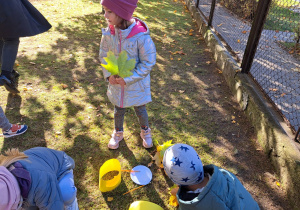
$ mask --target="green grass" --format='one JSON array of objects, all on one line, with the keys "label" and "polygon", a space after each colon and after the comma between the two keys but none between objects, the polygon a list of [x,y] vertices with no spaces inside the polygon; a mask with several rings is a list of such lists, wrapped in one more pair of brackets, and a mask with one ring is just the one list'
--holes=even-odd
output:
[{"label": "green grass", "polygon": [[[98,186],[99,167],[108,159],[115,158],[120,160],[122,169],[129,169],[140,164],[147,165],[155,153],[155,148],[145,151],[140,140],[138,121],[132,108],[128,109],[125,118],[125,139],[116,151],[108,150],[107,145],[113,130],[113,107],[106,95],[107,84],[103,78],[98,58],[101,28],[107,27],[98,1],[74,0],[37,0],[32,3],[40,10],[53,26],[50,31],[33,37],[21,38],[16,70],[20,71],[19,95],[10,95],[4,88],[0,88],[0,103],[11,123],[26,123],[30,129],[23,135],[8,140],[0,138],[1,153],[9,148],[16,147],[22,150],[37,146],[42,146],[67,152],[76,161],[75,176],[75,183],[78,189],[79,205],[81,209],[127,209],[134,200],[147,200],[156,203],[166,209],[174,209],[168,205],[168,188],[173,185],[161,169],[152,166],[153,178],[151,184],[124,196],[122,194],[136,187],[127,174],[122,174],[122,184],[112,192],[100,193]],[[182,1],[174,0],[140,0],[134,15],[145,21],[150,28],[157,50],[157,63],[152,72],[152,101],[147,107],[154,140],[160,143],[170,140],[191,144],[196,148],[202,158],[204,164],[213,163],[222,167],[228,162],[236,166],[228,168],[235,171],[239,168],[244,168],[242,163],[232,160],[223,155],[222,151],[215,148],[213,144],[221,144],[218,139],[233,139],[231,132],[240,133],[238,124],[232,125],[231,120],[234,110],[228,91],[224,90],[210,92],[210,87],[223,76],[218,74],[208,77],[212,72],[216,72],[216,66],[208,63],[213,59],[204,52],[205,44],[196,33],[196,26]],[[226,122],[237,130],[218,125],[218,122]],[[183,50],[185,55],[169,53]],[[113,197],[114,201],[108,202],[107,197]]]},{"label": "green grass", "polygon": [[264,28],[267,29],[271,30],[286,31],[293,32],[298,26],[300,22],[300,14],[292,11],[290,10],[292,5],[298,5],[300,8],[300,4],[299,2],[291,1],[275,1],[271,6],[269,10],[269,14],[268,14]]}]

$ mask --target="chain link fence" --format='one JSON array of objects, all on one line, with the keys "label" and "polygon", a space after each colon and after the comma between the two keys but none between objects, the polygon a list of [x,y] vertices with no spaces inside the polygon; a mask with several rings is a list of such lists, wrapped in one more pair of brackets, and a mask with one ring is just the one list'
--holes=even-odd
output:
[{"label": "chain link fence", "polygon": [[[256,49],[253,53],[253,60],[249,68],[246,72],[250,74],[269,100],[274,104],[274,106],[283,117],[294,132],[296,133],[300,126],[300,48],[299,44],[300,24],[300,0],[272,0],[264,12],[267,16],[262,24],[261,33]],[[255,27],[255,31],[260,28],[254,20],[255,16],[258,11],[259,0],[195,0],[195,3],[199,10],[222,40],[226,42],[228,48],[233,54],[239,64],[243,67],[243,63],[245,59],[244,55],[248,56],[246,47],[249,40],[254,39],[250,35],[251,29]],[[212,9],[213,15],[210,14]],[[212,6],[215,6],[213,11]]]}]

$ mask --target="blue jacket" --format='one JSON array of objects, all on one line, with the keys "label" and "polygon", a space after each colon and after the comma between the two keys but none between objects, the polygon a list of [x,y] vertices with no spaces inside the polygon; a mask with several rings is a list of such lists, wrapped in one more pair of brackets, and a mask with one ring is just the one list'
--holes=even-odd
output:
[{"label": "blue jacket", "polygon": [[49,23],[39,11],[27,0],[0,0],[0,37],[9,38],[13,38],[29,36],[33,36],[44,32],[50,29],[52,27]]},{"label": "blue jacket", "polygon": [[58,151],[42,147],[37,147],[25,151],[24,153],[29,157],[25,159],[17,161],[27,170],[28,170],[31,176],[31,186],[29,192],[28,197],[25,201],[25,207],[31,207],[35,206],[41,209],[57,210],[64,209],[64,204],[58,184],[61,178],[66,174],[70,172],[75,166],[74,160],[70,157],[63,151]]},{"label": "blue jacket", "polygon": [[[121,51],[125,50],[129,58],[127,59],[136,59],[136,66],[132,71],[134,75],[124,78],[126,84],[124,88],[124,92],[123,107],[139,106],[151,102],[150,77],[150,72],[155,64],[156,62],[156,49],[154,43],[151,38],[149,29],[146,24],[139,19],[135,18],[133,23],[125,30],[121,30],[112,26],[102,29],[102,37],[100,47],[100,53],[99,55],[101,63],[106,64],[104,57],[107,57],[107,52],[111,50],[115,55],[117,57]],[[112,104],[120,107],[122,103],[121,94],[121,88],[120,84],[114,85],[109,84],[107,92],[108,97]],[[104,67],[103,72],[105,79],[111,75]]]},{"label": "blue jacket", "polygon": [[177,193],[177,197],[179,204],[179,210],[195,210],[199,209],[204,210],[236,210],[245,209],[254,210],[259,209],[259,206],[249,193],[240,182],[235,175],[223,169],[221,169],[214,165],[208,165],[204,167],[204,173],[209,173],[211,176],[209,181],[201,193],[200,193],[193,198],[187,199],[189,192],[187,195],[185,188],[181,186]]}]

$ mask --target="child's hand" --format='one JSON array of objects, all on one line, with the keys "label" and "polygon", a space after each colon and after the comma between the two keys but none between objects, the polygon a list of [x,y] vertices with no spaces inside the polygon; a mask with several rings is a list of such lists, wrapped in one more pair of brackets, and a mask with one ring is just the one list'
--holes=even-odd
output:
[{"label": "child's hand", "polygon": [[120,78],[116,78],[116,82],[119,84],[124,86],[125,84],[126,86],[126,83],[123,78],[119,77]]},{"label": "child's hand", "polygon": [[179,187],[177,187],[173,188],[170,192],[172,196],[173,195],[176,196],[177,192],[179,189]]},{"label": "child's hand", "polygon": [[116,80],[115,76],[111,75],[109,78],[109,83],[113,85],[118,84],[118,82]]}]

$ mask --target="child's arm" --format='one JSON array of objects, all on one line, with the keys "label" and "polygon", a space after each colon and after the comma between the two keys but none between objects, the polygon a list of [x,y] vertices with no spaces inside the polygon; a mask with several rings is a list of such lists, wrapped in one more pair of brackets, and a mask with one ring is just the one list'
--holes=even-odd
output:
[{"label": "child's arm", "polygon": [[156,61],[156,49],[154,43],[151,38],[150,35],[147,35],[143,36],[137,40],[138,44],[138,50],[139,62],[136,66],[136,67],[133,71],[133,75],[129,77],[124,78],[126,85],[129,85],[141,80],[147,76],[150,72],[153,66],[155,65]]},{"label": "child's arm", "polygon": [[64,209],[64,204],[61,195],[59,187],[57,183],[58,182],[54,174],[43,172],[39,173],[41,175],[39,180],[33,180],[38,183],[35,187],[36,188],[32,188],[29,190],[34,190],[34,201],[37,207],[41,210],[43,210]]}]

